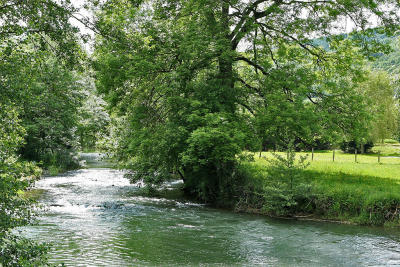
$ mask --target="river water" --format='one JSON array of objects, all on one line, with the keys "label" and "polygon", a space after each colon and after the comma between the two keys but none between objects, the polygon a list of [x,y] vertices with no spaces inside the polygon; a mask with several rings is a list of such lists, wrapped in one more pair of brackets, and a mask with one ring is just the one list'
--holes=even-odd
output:
[{"label": "river water", "polygon": [[96,159],[98,154],[85,154],[85,158],[89,160],[91,168],[83,169],[52,177],[46,177],[36,183],[36,187],[44,191],[40,201],[48,208],[41,215],[37,225],[24,228],[23,233],[30,238],[51,243],[50,261],[56,264],[63,263],[67,266],[253,266],[257,265],[270,266],[400,266],[400,231],[392,229],[374,228],[324,223],[269,219],[265,217],[241,214],[206,207],[202,205],[181,200],[142,197],[137,194],[138,187],[130,184],[123,176],[123,172],[109,168]]}]

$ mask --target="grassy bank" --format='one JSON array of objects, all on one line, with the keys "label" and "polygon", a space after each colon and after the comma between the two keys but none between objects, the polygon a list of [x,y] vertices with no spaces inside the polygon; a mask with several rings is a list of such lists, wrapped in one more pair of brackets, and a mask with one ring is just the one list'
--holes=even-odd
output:
[{"label": "grassy bank", "polygon": [[[268,214],[273,216],[283,214],[287,216],[325,219],[369,225],[400,226],[400,158],[391,158],[382,153],[381,163],[378,163],[377,154],[363,155],[357,155],[358,164],[354,161],[356,156],[335,151],[335,162],[333,162],[333,151],[323,151],[314,153],[314,161],[311,161],[311,153],[297,153],[296,158],[309,154],[308,160],[310,164],[305,170],[299,172],[294,181],[294,187],[290,190],[282,190],[282,185],[280,179],[275,179],[268,175],[269,163],[268,159],[273,158],[272,153],[263,152],[261,157],[255,156],[255,162],[249,163],[246,168],[252,178],[247,189],[248,194],[244,196],[239,204],[239,210],[243,210]],[[270,197],[271,191],[266,189],[271,186],[278,186],[276,201],[287,202],[278,207],[282,210],[274,210],[268,202],[275,201]],[[286,153],[279,153],[285,157]]]}]

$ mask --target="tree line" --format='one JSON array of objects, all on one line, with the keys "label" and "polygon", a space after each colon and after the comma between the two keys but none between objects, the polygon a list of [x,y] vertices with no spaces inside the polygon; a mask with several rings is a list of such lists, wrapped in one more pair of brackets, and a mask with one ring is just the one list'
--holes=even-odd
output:
[{"label": "tree line", "polygon": [[87,54],[82,45],[84,38],[78,33],[78,29],[70,24],[70,19],[76,11],[69,1],[0,1],[0,14],[2,22],[0,26],[0,163],[0,266],[42,266],[46,264],[46,255],[47,247],[13,234],[12,229],[32,223],[35,217],[32,208],[35,201],[29,195],[29,190],[33,184],[43,174],[42,170],[55,174],[78,166],[77,151],[83,148],[92,148],[95,142],[105,131],[109,118],[104,109],[104,104],[95,94],[94,82],[88,70]]}]

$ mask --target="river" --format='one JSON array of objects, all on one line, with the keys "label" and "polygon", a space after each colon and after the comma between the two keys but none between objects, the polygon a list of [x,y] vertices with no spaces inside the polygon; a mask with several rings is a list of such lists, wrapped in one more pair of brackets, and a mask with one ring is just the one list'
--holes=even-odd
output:
[{"label": "river", "polygon": [[51,243],[50,262],[57,264],[63,263],[67,266],[253,266],[257,265],[270,266],[391,266],[400,265],[400,232],[394,229],[390,229],[287,220],[277,220],[255,215],[237,214],[227,211],[215,209],[182,200],[143,197],[137,194],[138,187],[129,183],[123,176],[123,172],[109,168],[98,160],[97,154],[84,154],[89,163],[90,168],[68,172],[62,175],[51,177],[45,177],[36,183],[36,188],[44,191],[39,201],[48,208],[40,215],[37,225],[24,228],[23,234],[36,240]]}]

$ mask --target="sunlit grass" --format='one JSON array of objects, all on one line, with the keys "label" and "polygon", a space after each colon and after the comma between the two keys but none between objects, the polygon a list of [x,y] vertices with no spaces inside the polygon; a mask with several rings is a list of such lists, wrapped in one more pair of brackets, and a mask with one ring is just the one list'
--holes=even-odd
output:
[{"label": "sunlit grass", "polygon": [[[335,161],[333,162],[333,151],[319,151],[314,153],[314,160],[311,162],[311,152],[301,152],[296,154],[297,158],[308,154],[308,160],[310,164],[297,183],[306,183],[312,185],[312,196],[309,201],[315,204],[309,212],[328,219],[351,221],[356,223],[378,225],[387,224],[400,225],[400,220],[397,210],[400,205],[400,158],[381,157],[381,163],[378,163],[378,156],[373,154],[357,155],[357,164],[354,155],[343,153],[337,150],[335,153]],[[263,152],[260,158],[258,153],[254,155],[255,162],[249,163],[255,167],[264,184],[271,183],[268,179],[268,159],[273,159],[273,153],[269,152]],[[279,152],[278,154],[285,156],[286,152]]]},{"label": "sunlit grass", "polygon": [[388,143],[386,144],[380,144],[376,145],[372,148],[372,152],[374,153],[378,153],[379,151],[382,155],[389,156],[400,156],[400,144],[396,143]]},{"label": "sunlit grass", "polygon": [[[357,155],[357,164],[355,161],[355,155],[343,153],[339,151],[335,151],[335,161],[333,162],[333,151],[324,151],[322,152],[314,152],[314,161],[311,161],[311,152],[302,152],[296,153],[297,157],[308,155],[308,160],[310,163],[309,170],[324,173],[345,173],[350,175],[367,176],[371,176],[383,178],[400,179],[400,158],[380,157],[380,163],[378,163],[378,155]],[[267,165],[268,163],[267,158],[273,158],[273,153],[269,152],[263,152],[261,158],[256,154],[254,158],[257,165]],[[285,155],[284,151],[277,154]]]}]

